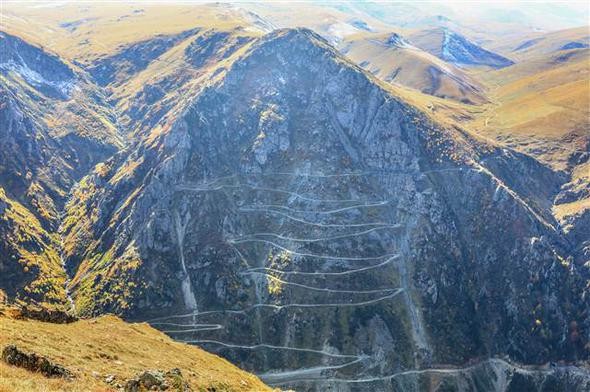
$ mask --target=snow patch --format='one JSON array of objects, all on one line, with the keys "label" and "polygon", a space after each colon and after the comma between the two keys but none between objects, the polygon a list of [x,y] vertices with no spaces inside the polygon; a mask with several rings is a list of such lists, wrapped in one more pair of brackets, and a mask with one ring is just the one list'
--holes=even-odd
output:
[{"label": "snow patch", "polygon": [[64,97],[69,97],[76,87],[75,80],[53,81],[48,80],[36,71],[28,67],[26,63],[17,64],[13,59],[6,62],[0,63],[0,69],[1,69],[7,72],[12,71],[21,76],[26,82],[35,87],[41,87],[48,86],[53,88],[60,92]]}]

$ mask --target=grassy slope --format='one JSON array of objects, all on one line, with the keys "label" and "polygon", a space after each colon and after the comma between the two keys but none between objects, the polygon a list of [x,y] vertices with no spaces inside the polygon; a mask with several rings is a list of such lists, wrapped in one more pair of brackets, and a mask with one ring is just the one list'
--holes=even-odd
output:
[{"label": "grassy slope", "polygon": [[[490,43],[491,50],[514,59],[520,61],[532,58],[558,50],[564,45],[570,42],[590,43],[590,34],[588,26],[561,30],[548,33],[530,33],[524,36],[520,35],[513,38],[498,41]],[[520,48],[519,47],[525,43],[530,43]]]},{"label": "grassy slope", "polygon": [[[483,136],[500,142],[533,156],[554,169],[568,172],[571,176],[571,182],[577,184],[575,188],[587,187],[590,182],[590,167],[588,163],[577,166],[570,161],[571,157],[586,151],[590,143],[588,128],[590,113],[590,49],[558,50],[561,46],[572,41],[587,41],[587,27],[534,36],[540,41],[525,50],[519,51],[520,62],[510,67],[491,72],[483,72],[476,76],[488,87],[491,104],[482,107],[482,112],[466,124],[469,128]],[[575,201],[554,206],[553,211],[556,218],[561,221],[568,216],[577,215],[590,208],[590,199],[583,197]],[[505,47],[512,47],[516,43],[507,43]]]},{"label": "grassy slope", "polygon": [[435,96],[448,98],[459,101],[465,101],[478,104],[486,102],[481,86],[458,68],[414,46],[400,47],[389,47],[385,43],[390,34],[358,34],[346,39],[340,46],[347,56],[381,79],[387,81],[395,74],[394,82],[401,84]]},{"label": "grassy slope", "polygon": [[[554,206],[553,211],[554,214],[557,219],[562,222],[568,217],[578,215],[586,210],[590,210],[590,197],[583,197],[575,201],[558,204]],[[571,182],[576,185],[572,188],[579,190],[588,189],[590,186],[590,160],[585,163],[577,166],[573,169]]]},{"label": "grassy slope", "polygon": [[216,387],[218,391],[271,391],[258,378],[237,368],[225,360],[194,346],[178,343],[144,323],[138,324],[127,323],[114,316],[107,315],[95,319],[81,320],[71,324],[53,324],[30,320],[17,320],[5,315],[0,315],[0,347],[15,343],[21,349],[43,355],[73,371],[75,375],[74,381],[47,378],[0,362],[0,392],[27,391],[107,391],[111,390],[104,380],[105,375],[111,374],[116,376],[117,380],[124,380],[134,377],[137,373],[150,369],[169,370],[176,367],[180,368],[185,379],[195,391],[206,390],[207,387]]},{"label": "grassy slope", "polygon": [[[587,126],[590,113],[590,84],[588,80],[590,73],[589,51],[585,49],[579,50],[563,51],[547,56],[542,56],[498,71],[482,74],[481,79],[490,86],[491,91],[489,95],[494,102],[488,106],[484,114],[473,123],[472,127],[488,137],[502,140],[511,146],[532,155],[559,170],[565,169],[570,155],[577,150],[583,150],[587,139]],[[571,56],[565,61],[558,61],[565,54]]]},{"label": "grassy slope", "polygon": [[149,3],[143,4],[104,3],[96,4],[71,2],[54,7],[49,6],[39,7],[34,4],[16,3],[6,4],[3,9],[3,28],[10,32],[18,32],[23,39],[49,47],[61,56],[69,60],[74,59],[86,63],[102,56],[114,53],[122,45],[151,38],[159,34],[165,35],[176,34],[194,28],[232,29],[237,27],[248,28],[248,23],[235,13],[228,11],[227,7],[214,5]]}]

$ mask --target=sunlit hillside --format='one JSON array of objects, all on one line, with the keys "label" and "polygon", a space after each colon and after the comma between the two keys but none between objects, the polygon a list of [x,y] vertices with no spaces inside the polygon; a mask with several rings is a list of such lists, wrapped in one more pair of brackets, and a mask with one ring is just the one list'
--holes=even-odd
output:
[{"label": "sunlit hillside", "polygon": [[418,48],[399,34],[391,32],[384,34],[371,34],[367,33],[354,35],[347,38],[339,45],[340,50],[351,59],[384,81],[399,84],[416,89],[424,93],[471,104],[481,104],[486,102],[485,94],[481,85],[457,67],[452,64],[447,63],[431,54]]},{"label": "sunlit hillside", "polygon": [[[73,372],[73,380],[52,379],[0,362],[0,392],[67,391],[107,391],[122,390],[114,384],[125,385],[126,381],[147,370],[168,371],[177,367],[193,391],[262,392],[271,390],[256,377],[240,370],[225,360],[193,346],[175,342],[167,336],[144,323],[127,323],[116,317],[108,315],[93,319],[82,320],[69,324],[55,324],[14,317],[19,313],[13,309],[0,308],[0,348],[13,343],[21,350],[43,356]],[[108,383],[110,375],[115,381]]]},{"label": "sunlit hillside", "polygon": [[501,70],[483,73],[479,76],[489,87],[489,96],[492,103],[474,126],[485,135],[502,141],[513,147],[529,153],[561,171],[567,167],[569,157],[586,149],[589,142],[588,125],[587,121],[590,115],[590,66],[588,49],[571,49],[553,52],[547,55],[541,55]]},{"label": "sunlit hillside", "polygon": [[33,2],[25,4],[7,3],[2,7],[3,29],[15,32],[32,42],[37,43],[66,58],[87,64],[98,57],[114,53],[123,45],[152,38],[159,35],[172,35],[193,29],[213,29],[228,30],[239,28],[254,31],[261,30],[248,20],[248,15],[238,11],[235,6],[220,4],[201,4],[195,5],[183,3],[175,4],[153,3],[102,3],[98,4],[69,2],[55,9],[46,4]]}]

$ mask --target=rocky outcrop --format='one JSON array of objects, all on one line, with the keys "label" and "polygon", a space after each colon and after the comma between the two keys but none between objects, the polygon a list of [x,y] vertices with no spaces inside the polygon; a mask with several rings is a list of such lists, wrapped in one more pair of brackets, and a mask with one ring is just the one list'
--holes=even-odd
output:
[{"label": "rocky outcrop", "polygon": [[78,320],[78,318],[64,311],[44,308],[34,308],[30,306],[24,306],[18,309],[18,314],[12,316],[19,319],[28,319],[51,323],[62,324],[66,324],[74,322]]},{"label": "rocky outcrop", "polygon": [[410,37],[411,43],[449,63],[465,66],[485,66],[493,68],[502,68],[515,64],[512,60],[490,51],[473,42],[466,37],[445,27],[415,32]]},{"label": "rocky outcrop", "polygon": [[159,390],[163,391],[168,390],[172,390],[182,392],[189,392],[193,390],[190,387],[184,380],[180,369],[175,368],[167,372],[159,371],[146,371],[139,374],[134,378],[127,381],[124,388],[125,392],[139,392],[145,390]]},{"label": "rocky outcrop", "polygon": [[15,345],[9,345],[4,347],[2,354],[2,360],[9,365],[20,367],[30,371],[40,373],[47,377],[72,378],[73,374],[67,369],[59,365],[53,363],[48,359],[42,356],[40,356],[34,353],[27,353],[20,350]]},{"label": "rocky outcrop", "polygon": [[457,64],[468,65],[485,65],[494,68],[502,68],[514,64],[513,61],[483,48],[472,42],[466,38],[450,30],[444,29],[444,36],[442,46],[442,52],[441,59]]}]

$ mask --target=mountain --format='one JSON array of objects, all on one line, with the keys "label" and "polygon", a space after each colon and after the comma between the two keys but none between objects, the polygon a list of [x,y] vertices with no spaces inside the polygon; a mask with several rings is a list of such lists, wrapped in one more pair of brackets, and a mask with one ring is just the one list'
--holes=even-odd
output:
[{"label": "mountain", "polygon": [[[65,242],[76,243],[66,261],[75,274],[69,287],[78,313],[84,316],[112,312],[148,321],[180,340],[198,344],[254,371],[270,384],[320,390],[329,385],[385,390],[442,374],[438,364],[445,364],[445,383],[457,386],[463,376],[473,380],[483,377],[493,391],[501,373],[508,372],[507,384],[539,385],[558,373],[530,370],[497,360],[482,360],[477,367],[462,366],[469,360],[506,355],[525,363],[586,357],[585,340],[571,325],[587,325],[583,259],[569,259],[570,246],[561,236],[551,212],[551,202],[563,179],[524,155],[476,141],[463,131],[438,124],[336,52],[324,39],[307,29],[279,30],[258,39],[233,60],[227,71],[193,96],[172,116],[163,116],[157,131],[141,139],[128,153],[109,160],[80,183],[67,207]],[[575,388],[581,388],[585,378],[574,376]]]},{"label": "mountain", "polygon": [[445,61],[455,64],[466,66],[485,66],[493,68],[502,68],[513,64],[513,61],[496,53],[494,53],[481,47],[464,36],[446,28],[437,28],[418,31],[412,34],[408,37],[411,42],[418,47],[436,56]]},{"label": "mountain", "polygon": [[471,104],[481,104],[487,102],[482,86],[454,65],[446,63],[438,58],[416,47],[395,32],[386,34],[364,34],[348,37],[339,46],[340,51],[365,69],[386,82],[399,84],[416,89],[424,93]]},{"label": "mountain", "polygon": [[[384,16],[372,6],[316,4],[288,14],[289,5],[99,4],[66,3],[61,7],[7,4],[3,9],[0,118],[0,190],[0,301],[41,308],[68,321],[76,315],[90,320],[66,325],[7,322],[10,339],[76,371],[93,386],[92,369],[79,364],[79,349],[101,350],[84,363],[121,362],[117,379],[131,377],[149,366],[167,372],[167,360],[198,376],[203,368],[186,357],[204,354],[166,340],[146,326],[125,324],[104,314],[113,313],[131,322],[147,322],[174,339],[219,354],[273,386],[306,391],[444,391],[586,390],[590,387],[589,299],[590,263],[587,124],[587,48],[575,46],[512,55],[498,49],[505,60],[475,44],[484,41],[487,48],[513,47],[513,35],[528,39],[523,25],[505,34],[483,31],[477,40],[455,36],[471,30],[448,18],[416,14],[417,24],[434,20],[444,28],[421,30],[392,28],[393,10],[403,11],[408,5],[383,6]],[[209,356],[214,379],[224,372],[258,382]],[[47,349],[45,333],[76,343]],[[302,28],[271,29],[303,22],[318,32]],[[145,362],[130,358],[139,350],[147,351]]]}]

